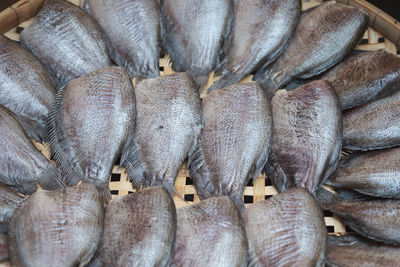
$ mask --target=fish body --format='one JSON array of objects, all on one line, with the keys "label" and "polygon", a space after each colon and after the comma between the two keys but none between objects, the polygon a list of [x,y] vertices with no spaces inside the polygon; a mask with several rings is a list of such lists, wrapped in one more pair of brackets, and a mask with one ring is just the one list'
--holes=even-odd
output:
[{"label": "fish body", "polygon": [[324,3],[312,10],[304,13],[301,17],[297,28],[286,49],[276,60],[273,64],[260,68],[253,78],[262,85],[271,98],[275,91],[296,78],[306,79],[319,74],[334,65],[351,52],[363,35],[367,27],[368,19],[368,15],[364,12],[352,7],[337,3],[333,1],[329,1]]},{"label": "fish body", "polygon": [[108,53],[107,43],[100,27],[92,18],[81,9],[68,1],[62,0],[46,0],[41,10],[37,15],[33,24],[26,28],[21,33],[21,44],[33,53],[37,57],[56,79],[60,88],[73,79],[84,76],[96,70],[104,67],[111,66],[112,63]]},{"label": "fish body", "polygon": [[24,194],[31,194],[36,191],[38,181],[44,189],[55,189],[63,186],[60,180],[60,170],[47,159],[34,145],[15,116],[7,109],[0,105],[0,149],[3,153],[0,153],[0,182],[18,192]]},{"label": "fish body", "polygon": [[11,261],[14,266],[82,266],[86,265],[95,252],[100,239],[103,223],[103,203],[100,192],[91,183],[82,183],[82,184],[60,190],[50,191],[40,190],[26,200],[15,212],[10,223],[9,242],[9,250]]},{"label": "fish body", "polygon": [[399,265],[400,259],[400,247],[391,245],[387,245],[371,241],[357,236],[349,235],[343,236],[328,236],[328,245],[326,255],[326,267],[351,267],[355,266],[394,267]]},{"label": "fish body", "polygon": [[170,55],[173,69],[178,72],[189,72],[195,81],[200,91],[207,85],[209,74],[216,66],[218,57],[225,39],[229,34],[232,22],[233,0],[207,0],[203,1],[191,0],[164,0],[162,5],[163,15],[163,19],[165,27],[165,47],[166,53]]},{"label": "fish body", "polygon": [[319,79],[324,79],[331,83],[338,95],[342,109],[349,109],[369,102],[374,99],[387,96],[399,90],[400,78],[400,57],[390,53],[382,49],[382,50],[371,51],[359,53],[355,53],[349,56],[330,70],[320,76]]},{"label": "fish body", "polygon": [[348,110],[343,113],[343,147],[353,150],[368,150],[388,148],[400,145],[400,92],[397,92],[392,95],[357,107],[353,109]]},{"label": "fish body", "polygon": [[137,116],[135,134],[131,133],[131,142],[121,159],[121,163],[127,168],[128,176],[136,189],[142,186],[152,186],[163,185],[172,195],[175,190],[175,180],[182,165],[189,155],[193,152],[201,126],[201,101],[190,77],[184,73],[177,73],[160,77],[143,80],[135,87]]},{"label": "fish body", "polygon": [[200,134],[197,148],[191,159],[190,175],[193,179],[197,192],[202,200],[214,196],[229,195],[239,207],[245,207],[241,199],[246,185],[251,178],[256,178],[266,163],[270,147],[270,141],[272,129],[272,119],[269,100],[260,86],[255,83],[242,83],[219,90],[213,91],[204,98],[202,104],[203,117],[202,122],[203,128]]},{"label": "fish body", "polygon": [[46,141],[47,137],[47,121],[51,108],[55,99],[55,85],[49,73],[37,59],[28,51],[15,42],[2,35],[0,37],[0,104],[6,107],[17,116],[29,137],[39,141]]},{"label": "fish body", "polygon": [[50,121],[51,130],[50,142],[53,149],[54,160],[59,163],[63,172],[64,182],[68,185],[73,185],[82,179],[95,184],[105,194],[110,197],[108,186],[109,176],[116,161],[122,150],[129,133],[135,122],[135,99],[133,86],[126,71],[120,67],[107,67],[93,72],[86,76],[73,80],[66,85],[65,89],[58,94],[56,103]]},{"label": "fish body", "polygon": [[234,7],[234,16],[231,37],[225,57],[225,67],[222,73],[222,77],[208,89],[209,92],[213,90],[223,88],[238,82],[247,75],[256,70],[263,64],[268,64],[274,61],[276,57],[280,55],[286,46],[292,34],[295,30],[301,13],[301,1],[297,0],[236,0]]},{"label": "fish body", "polygon": [[106,209],[102,243],[98,252],[102,260],[103,266],[170,266],[175,241],[176,229],[176,212],[174,203],[169,193],[163,187],[154,187],[144,189],[123,197],[114,199],[110,202]]},{"label": "fish body", "polygon": [[362,235],[370,239],[390,244],[400,244],[400,203],[398,200],[380,199],[356,199],[351,196],[347,198],[346,195],[342,194],[338,196],[322,188],[318,193],[318,197],[321,207],[330,211],[340,217],[343,223],[347,225],[353,230]]},{"label": "fish body", "polygon": [[246,208],[244,215],[244,219],[249,246],[249,266],[324,266],[327,237],[323,213],[318,203],[312,195],[306,189],[300,188],[292,188],[269,199],[255,203]]},{"label": "fish body", "polygon": [[[6,186],[2,184],[0,184],[0,237],[2,233],[7,233],[8,231],[8,224],[15,210],[25,198],[16,193]],[[0,258],[0,263],[1,261],[1,256]]]},{"label": "fish body", "polygon": [[161,43],[160,28],[160,6],[158,0],[122,0],[109,1],[107,0],[86,0],[88,9],[91,16],[99,23],[106,33],[111,43],[111,47],[110,56],[118,65],[126,68],[131,77],[150,78],[159,76],[159,59]]},{"label": "fish body", "polygon": [[177,230],[175,248],[173,257],[172,266],[219,266],[223,267],[238,266],[242,267],[247,266],[247,251],[248,247],[244,225],[238,210],[234,204],[227,196],[224,197],[212,198],[190,205],[177,209]]},{"label": "fish body", "polygon": [[314,195],[323,182],[334,170],[338,164],[341,148],[342,126],[340,104],[334,89],[325,81],[315,81],[290,91],[279,90],[273,98],[271,103],[272,107],[273,127],[271,153],[266,169],[267,174],[280,192],[294,186],[306,188]]},{"label": "fish body", "polygon": [[338,169],[330,176],[326,182],[326,184],[338,189],[350,189],[368,195],[386,198],[391,198],[400,199],[400,170],[399,166],[400,158],[400,148],[392,148],[390,149],[380,150],[362,153],[355,153],[350,155],[346,158],[342,159],[339,163]]}]

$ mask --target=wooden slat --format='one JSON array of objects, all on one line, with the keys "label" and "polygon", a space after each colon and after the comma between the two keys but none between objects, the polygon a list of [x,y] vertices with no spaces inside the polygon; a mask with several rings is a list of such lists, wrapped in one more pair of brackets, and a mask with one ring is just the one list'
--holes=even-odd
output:
[{"label": "wooden slat", "polygon": [[40,9],[44,1],[45,0],[21,0],[14,4],[10,7],[4,10],[0,14],[0,35],[8,31],[19,24],[35,16]]}]

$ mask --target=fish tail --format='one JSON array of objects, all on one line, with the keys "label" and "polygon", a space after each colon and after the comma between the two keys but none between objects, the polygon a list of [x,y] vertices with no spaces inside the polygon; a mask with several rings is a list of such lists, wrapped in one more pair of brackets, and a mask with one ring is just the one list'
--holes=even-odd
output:
[{"label": "fish tail", "polygon": [[270,76],[266,74],[267,75],[262,76],[257,79],[252,78],[258,83],[259,83],[266,93],[268,98],[271,100],[276,90],[280,89],[280,85],[275,82]]},{"label": "fish tail", "polygon": [[318,192],[317,191],[316,197],[320,205],[323,209],[328,209],[328,210],[338,202],[341,201],[341,198],[336,196],[334,193],[322,187],[321,187]]},{"label": "fish tail", "polygon": [[209,73],[200,73],[193,71],[189,71],[187,74],[191,77],[193,81],[195,86],[198,90],[199,94],[201,94],[207,86],[208,85],[209,77]]},{"label": "fish tail", "polygon": [[243,201],[241,196],[239,195],[231,195],[229,196],[232,201],[238,209],[241,214],[245,211],[245,205]]},{"label": "fish tail", "polygon": [[96,186],[98,189],[102,198],[104,204],[108,204],[109,202],[112,198],[111,191],[110,192],[108,181],[107,182],[99,184],[96,184]]},{"label": "fish tail", "polygon": [[229,71],[226,72],[222,74],[224,75],[218,79],[209,89],[208,87],[207,93],[209,93],[215,90],[221,89],[234,84],[238,83],[243,77],[243,76],[233,72]]},{"label": "fish tail", "polygon": [[67,185],[63,180],[61,171],[58,167],[51,164],[51,167],[46,170],[39,180],[39,183],[42,188],[46,190],[54,190],[61,189],[67,187]]}]

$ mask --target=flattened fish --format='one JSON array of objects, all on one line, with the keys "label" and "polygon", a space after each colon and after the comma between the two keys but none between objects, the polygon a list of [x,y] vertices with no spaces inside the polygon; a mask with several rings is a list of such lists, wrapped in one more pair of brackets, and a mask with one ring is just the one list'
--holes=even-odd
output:
[{"label": "flattened fish", "polygon": [[0,263],[2,263],[9,260],[8,245],[8,236],[5,234],[0,234]]},{"label": "flattened fish", "polygon": [[4,36],[0,34],[0,103],[11,111],[17,116],[29,137],[39,141],[46,141],[47,133],[47,119],[49,115],[51,107],[55,99],[55,86],[50,75],[40,62],[29,52],[16,43]]},{"label": "flattened fish", "polygon": [[94,20],[80,8],[69,2],[64,0],[45,0],[43,7],[37,15],[33,24],[22,31],[21,36],[21,44],[30,50],[57,79],[59,87],[63,87],[68,82],[73,79],[84,76],[96,70],[104,67],[111,66],[112,62],[108,54],[107,45],[102,30]]},{"label": "flattened fish", "polygon": [[386,267],[397,267],[400,261],[400,247],[391,245],[386,245],[374,242],[358,236],[350,235],[343,236],[328,236],[328,244],[326,256],[326,266],[331,267],[346,267],[363,266]]},{"label": "flattened fish", "polygon": [[379,199],[361,200],[352,198],[351,196],[347,199],[343,198],[344,194],[340,196],[334,194],[325,189],[322,188],[318,193],[318,198],[322,208],[329,210],[340,217],[345,224],[358,233],[370,239],[390,244],[400,244],[400,201],[398,200]]},{"label": "flattened fish", "polygon": [[176,229],[176,211],[174,203],[168,192],[163,187],[151,187],[123,197],[112,200],[106,208],[103,237],[98,253],[102,260],[103,266],[150,266],[170,266],[175,241]]},{"label": "flattened fish", "polygon": [[230,43],[226,53],[226,66],[222,73],[222,77],[208,89],[209,92],[216,89],[220,89],[238,82],[247,75],[256,70],[263,64],[267,65],[274,61],[276,57],[280,55],[286,46],[289,39],[297,26],[301,11],[301,0],[236,0],[234,8],[234,17]]},{"label": "flattened fish", "polygon": [[87,183],[82,184],[60,190],[50,191],[41,190],[37,192],[25,201],[15,212],[10,223],[9,242],[9,250],[11,261],[14,266],[84,266],[89,262],[96,250],[100,239],[103,225],[103,203],[101,195],[94,185]]},{"label": "flattened fish", "polygon": [[137,116],[135,134],[131,133],[131,144],[126,147],[130,148],[124,152],[120,163],[127,168],[129,178],[132,182],[134,187],[163,185],[172,195],[175,190],[175,180],[182,165],[189,155],[192,154],[201,128],[201,101],[190,77],[184,73],[177,73],[157,78],[143,80],[135,87]]},{"label": "flattened fish", "polygon": [[177,209],[177,231],[175,248],[173,258],[172,266],[180,267],[187,266],[214,266],[225,267],[238,266],[242,267],[247,266],[247,253],[248,245],[244,226],[238,210],[230,198],[226,197],[212,198],[190,205]]},{"label": "flattened fish", "polygon": [[309,78],[322,72],[334,65],[351,52],[363,35],[367,27],[368,19],[368,15],[364,12],[352,7],[340,4],[333,1],[328,1],[301,16],[297,29],[285,50],[272,65],[259,69],[254,77],[264,88],[267,92],[268,96],[272,97],[275,91],[296,78]]},{"label": "flattened fish", "polygon": [[343,114],[343,147],[354,150],[367,150],[387,148],[400,145],[400,91],[390,96],[380,99],[374,101],[346,111]]},{"label": "flattened fish", "polygon": [[355,153],[340,161],[338,169],[330,176],[326,183],[326,184],[339,189],[350,189],[368,195],[386,198],[393,198],[400,199],[400,168],[399,164],[400,160],[400,148],[393,148],[363,153]]},{"label": "flattened fish", "polygon": [[244,213],[244,219],[249,246],[249,266],[324,266],[327,237],[323,213],[318,203],[310,193],[306,189],[300,188],[292,188],[267,200],[256,203],[249,206]]},{"label": "flattened fish", "polygon": [[233,10],[233,0],[205,0],[201,1],[195,0],[163,0],[163,19],[165,27],[166,35],[165,45],[166,53],[170,55],[173,69],[178,72],[183,72],[187,71],[194,79],[200,91],[207,85],[209,74],[216,66],[217,60],[225,38],[227,38],[231,29]]},{"label": "flattened fish", "polygon": [[[7,233],[8,231],[8,224],[15,210],[18,206],[25,198],[16,193],[10,189],[6,186],[0,183],[0,233]],[[1,256],[0,258],[0,263],[1,261]]]},{"label": "flattened fish", "polygon": [[383,50],[372,51],[359,53],[355,53],[350,56],[318,78],[329,81],[338,94],[342,109],[348,109],[371,101],[376,98],[382,98],[400,90],[400,58],[396,55],[389,53]]},{"label": "flattened fish", "polygon": [[223,89],[214,91],[206,96],[202,103],[203,117],[203,128],[200,134],[197,148],[191,159],[190,175],[194,180],[195,187],[201,199],[208,198],[214,196],[229,195],[240,208],[245,208],[241,198],[246,185],[251,178],[256,178],[266,163],[269,152],[272,122],[270,105],[266,95],[260,86],[255,83],[241,83]]},{"label": "flattened fish", "polygon": [[95,71],[87,76],[76,79],[68,83],[64,90],[59,93],[54,110],[52,112],[50,124],[51,128],[50,134],[51,144],[55,161],[59,163],[63,171],[64,182],[69,185],[73,185],[82,179],[95,184],[106,195],[110,197],[108,184],[109,176],[116,161],[121,152],[129,133],[135,122],[135,99],[133,86],[126,71],[120,67],[108,67]]},{"label": "flattened fish", "polygon": [[314,195],[323,182],[334,170],[337,166],[341,150],[342,125],[339,101],[333,88],[325,81],[315,81],[291,91],[278,91],[272,100],[273,131],[272,136],[272,147],[269,162],[266,167],[267,175],[280,192],[294,186],[307,188]]},{"label": "flattened fish", "polygon": [[9,110],[0,105],[0,151],[3,151],[0,154],[0,182],[8,186],[19,193],[26,194],[31,194],[36,191],[38,181],[44,189],[55,189],[63,186],[60,180],[60,170],[47,159],[33,144],[17,119]]},{"label": "flattened fish", "polygon": [[84,3],[88,8],[90,14],[102,27],[108,36],[111,42],[111,49],[110,54],[112,59],[120,66],[126,68],[131,77],[149,78],[159,76],[159,59],[161,43],[160,28],[160,6],[158,0],[85,0]]}]

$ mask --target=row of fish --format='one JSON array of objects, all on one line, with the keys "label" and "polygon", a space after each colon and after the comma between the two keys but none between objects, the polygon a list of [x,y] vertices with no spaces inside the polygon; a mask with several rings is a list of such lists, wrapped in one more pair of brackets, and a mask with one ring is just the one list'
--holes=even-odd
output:
[{"label": "row of fish", "polygon": [[[266,266],[325,266],[350,266],[368,264],[375,266],[397,266],[400,246],[378,243],[356,236],[328,237],[321,207],[314,197],[304,188],[292,188],[269,199],[251,205],[241,214],[229,197],[214,197],[189,206],[176,209],[170,194],[163,187],[151,187],[126,196],[114,198],[103,211],[101,193],[91,183],[83,183],[68,188],[52,191],[39,191],[10,208],[14,213],[9,223],[9,234],[0,234],[0,262],[11,260],[13,266],[88,266]],[[375,232],[379,228],[394,240],[399,229],[386,228],[380,215],[390,208],[385,206],[381,212],[377,204],[373,215],[369,206],[363,214],[353,213],[365,208],[341,203],[343,213],[346,206],[353,219],[364,220],[363,228]],[[393,214],[391,221],[397,216]]]}]

